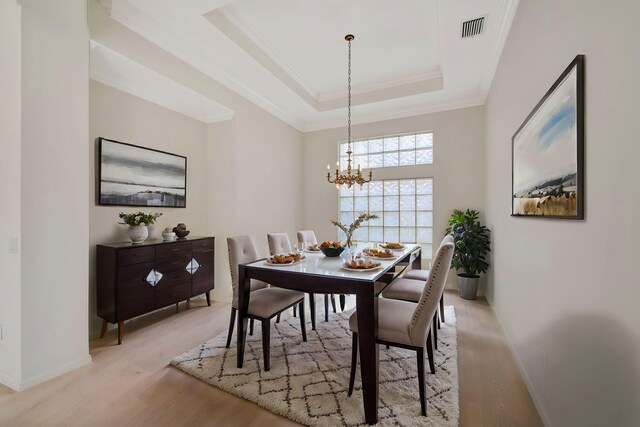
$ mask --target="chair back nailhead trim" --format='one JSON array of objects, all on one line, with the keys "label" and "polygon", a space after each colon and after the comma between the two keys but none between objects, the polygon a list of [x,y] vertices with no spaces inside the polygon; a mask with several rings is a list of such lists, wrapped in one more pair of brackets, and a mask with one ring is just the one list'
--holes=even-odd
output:
[{"label": "chair back nailhead trim", "polygon": [[[409,327],[409,332],[410,338],[417,327],[423,329],[426,334],[428,324],[432,316],[424,314],[425,307],[432,299],[432,295],[436,287],[439,288],[435,291],[443,292],[444,285],[449,270],[454,246],[450,241],[441,245],[438,250],[435,262],[431,267],[422,295],[413,314]],[[434,304],[429,304],[436,310],[438,301]],[[425,341],[422,337],[420,341]],[[436,296],[439,300],[440,295]]]}]

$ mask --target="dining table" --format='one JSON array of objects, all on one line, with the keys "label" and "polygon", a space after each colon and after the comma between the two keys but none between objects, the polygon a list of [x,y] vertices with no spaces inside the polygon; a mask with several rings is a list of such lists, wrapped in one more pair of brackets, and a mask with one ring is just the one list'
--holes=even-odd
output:
[{"label": "dining table", "polygon": [[378,268],[370,270],[352,270],[344,267],[345,256],[327,257],[320,252],[304,251],[305,258],[293,265],[282,265],[272,264],[263,259],[239,265],[238,278],[239,289],[237,327],[237,367],[242,369],[248,322],[247,314],[250,298],[250,279],[260,280],[273,286],[306,292],[313,301],[315,293],[330,294],[351,294],[356,296],[360,364],[365,422],[374,425],[378,420],[378,376],[379,356],[376,342],[377,332],[377,297],[381,290],[380,285],[391,281],[402,267],[421,268],[421,247],[415,244],[405,244],[401,249],[392,251],[394,258],[386,259],[374,259],[382,264]]}]

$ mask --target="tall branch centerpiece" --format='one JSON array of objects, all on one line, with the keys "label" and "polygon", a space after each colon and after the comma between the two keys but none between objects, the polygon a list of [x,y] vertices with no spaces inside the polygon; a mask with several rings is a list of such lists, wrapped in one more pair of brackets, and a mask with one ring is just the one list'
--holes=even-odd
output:
[{"label": "tall branch centerpiece", "polygon": [[355,221],[348,226],[335,220],[331,220],[331,223],[341,229],[345,233],[346,237],[346,246],[351,249],[352,243],[352,239],[354,231],[360,227],[363,222],[373,219],[379,218],[377,215],[364,212],[357,217]]}]

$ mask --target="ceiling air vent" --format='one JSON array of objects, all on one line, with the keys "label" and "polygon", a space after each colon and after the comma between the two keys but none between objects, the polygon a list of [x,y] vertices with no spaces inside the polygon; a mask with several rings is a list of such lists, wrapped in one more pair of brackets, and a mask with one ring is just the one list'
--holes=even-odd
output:
[{"label": "ceiling air vent", "polygon": [[462,23],[462,27],[461,36],[462,39],[471,38],[483,34],[484,30],[485,22],[485,16],[478,18],[466,21]]}]

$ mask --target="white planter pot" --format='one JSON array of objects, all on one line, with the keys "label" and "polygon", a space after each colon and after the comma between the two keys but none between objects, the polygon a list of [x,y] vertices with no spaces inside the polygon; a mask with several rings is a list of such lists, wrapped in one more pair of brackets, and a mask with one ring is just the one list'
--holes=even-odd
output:
[{"label": "white planter pot", "polygon": [[134,244],[141,243],[148,238],[148,229],[146,225],[142,224],[137,226],[130,226],[128,230],[128,237]]},{"label": "white planter pot", "polygon": [[479,280],[479,276],[471,277],[465,277],[458,274],[458,280],[460,296],[465,299],[471,300],[475,300],[477,297],[477,293]]}]

